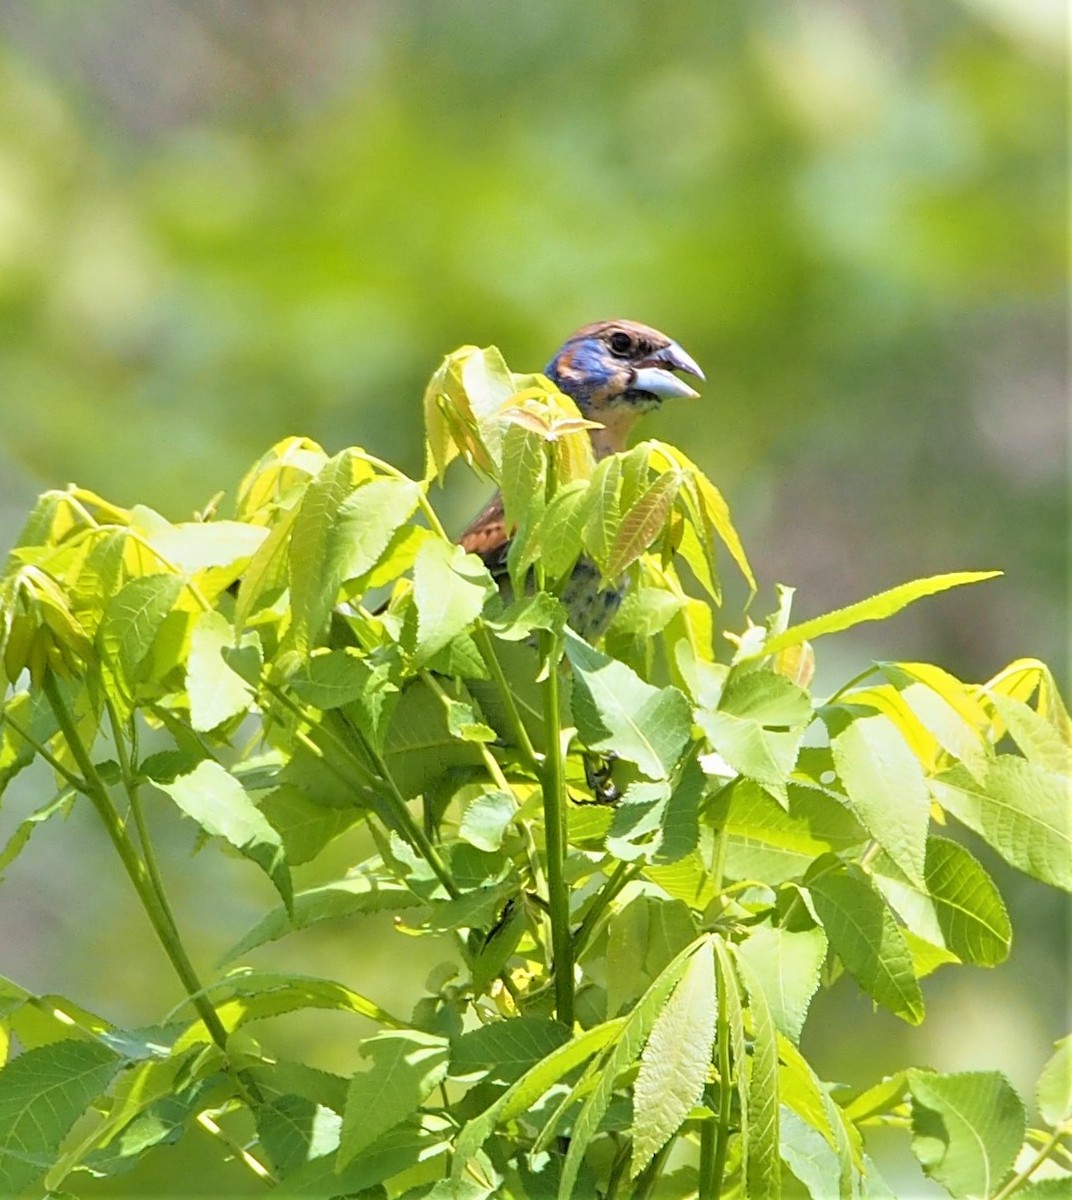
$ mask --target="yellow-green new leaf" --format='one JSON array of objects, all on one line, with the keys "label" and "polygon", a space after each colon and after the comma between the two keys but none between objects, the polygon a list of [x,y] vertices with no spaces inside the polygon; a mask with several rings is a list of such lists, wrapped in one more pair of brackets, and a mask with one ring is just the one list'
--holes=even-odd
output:
[{"label": "yellow-green new leaf", "polygon": [[929,577],[900,585],[859,602],[798,624],[767,640],[762,648],[748,657],[756,658],[772,654],[786,647],[813,640],[818,636],[843,631],[863,622],[884,620],[919,599],[957,587],[987,580],[1000,576],[1000,571],[956,572]]}]

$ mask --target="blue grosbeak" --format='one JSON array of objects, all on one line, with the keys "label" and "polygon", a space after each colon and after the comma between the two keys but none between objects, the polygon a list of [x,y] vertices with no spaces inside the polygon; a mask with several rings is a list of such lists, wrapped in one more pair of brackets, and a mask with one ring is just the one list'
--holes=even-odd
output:
[{"label": "blue grosbeak", "polygon": [[[656,329],[628,320],[610,320],[587,325],[569,337],[545,369],[545,375],[575,402],[585,417],[602,425],[590,432],[596,459],[624,450],[630,430],[638,418],[657,408],[665,398],[696,397],[698,393],[672,373],[679,370],[703,380],[703,371],[678,344]],[[577,564],[562,596],[573,630],[592,641],[601,635],[623,599],[621,586],[600,589],[598,568],[584,557]],[[503,588],[506,583],[509,538],[501,494],[497,494],[457,539],[466,550],[479,556]]]}]

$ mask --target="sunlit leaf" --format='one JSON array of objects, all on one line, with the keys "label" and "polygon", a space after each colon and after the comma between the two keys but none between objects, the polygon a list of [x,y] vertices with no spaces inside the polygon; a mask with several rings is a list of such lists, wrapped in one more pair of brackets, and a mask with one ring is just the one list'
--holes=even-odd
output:
[{"label": "sunlit leaf", "polygon": [[843,631],[863,622],[884,620],[917,600],[953,588],[1001,576],[1001,571],[959,572],[934,576],[900,585],[857,603],[796,625],[766,641],[761,650],[749,656],[755,658],[774,653],[786,647],[813,640],[822,635]]},{"label": "sunlit leaf", "polygon": [[418,551],[414,567],[414,594],[418,617],[418,629],[415,656],[418,663],[425,662],[457,636],[472,625],[494,587],[487,570],[476,556],[468,555],[459,547],[449,545],[437,538],[425,542]]},{"label": "sunlit leaf", "polygon": [[717,1009],[715,988],[713,952],[710,941],[705,941],[690,958],[684,974],[655,1021],[641,1056],[640,1068],[634,1087],[634,1110],[633,1145],[630,1174],[634,1179],[681,1125],[702,1094],[711,1055]]},{"label": "sunlit leaf", "polygon": [[765,923],[751,927],[747,937],[738,946],[737,953],[750,969],[752,979],[762,988],[776,1028],[796,1044],[799,1040],[810,1003],[819,985],[821,968],[827,953],[827,939],[822,929],[817,927],[806,930],[792,931]]},{"label": "sunlit leaf", "polygon": [[192,631],[187,667],[186,687],[190,701],[191,725],[197,731],[207,731],[248,710],[253,699],[250,687],[224,660],[220,651],[234,644],[234,631],[228,621],[217,611],[209,611],[199,615]]},{"label": "sunlit leaf", "polygon": [[988,842],[1008,863],[1045,882],[1072,892],[1072,808],[1069,804],[1069,779],[1013,755],[1000,755],[990,764],[984,782],[978,782],[961,766],[930,780],[931,792],[938,803]]},{"label": "sunlit leaf", "polygon": [[292,888],[281,837],[255,805],[241,784],[216,761],[205,760],[192,771],[169,782],[158,782],[154,785],[170,795],[181,810],[196,821],[209,835],[221,837],[258,865],[270,878],[288,907],[292,905]]},{"label": "sunlit leaf", "polygon": [[1055,1052],[1047,1062],[1039,1077],[1036,1096],[1039,1110],[1045,1122],[1055,1127],[1072,1117],[1072,1034],[1056,1042]]},{"label": "sunlit leaf", "polygon": [[672,687],[656,688],[646,683],[627,667],[596,650],[572,632],[567,631],[566,652],[574,671],[573,715],[582,738],[591,749],[613,749],[617,756],[633,762],[651,779],[666,779],[689,738],[691,726],[691,709],[684,695]]},{"label": "sunlit leaf", "polygon": [[922,768],[895,726],[883,716],[861,716],[842,725],[840,714],[828,722],[832,729],[831,746],[835,765],[853,809],[865,827],[911,880],[922,885],[930,800]]}]

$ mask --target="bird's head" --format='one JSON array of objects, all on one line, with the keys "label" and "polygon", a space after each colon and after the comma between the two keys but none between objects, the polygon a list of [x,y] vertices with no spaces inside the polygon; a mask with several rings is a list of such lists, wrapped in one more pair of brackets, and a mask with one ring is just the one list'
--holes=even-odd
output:
[{"label": "bird's head", "polygon": [[608,320],[585,326],[572,335],[562,346],[544,371],[550,379],[577,404],[585,416],[602,424],[604,428],[593,431],[592,440],[598,457],[624,449],[628,431],[636,419],[668,398],[696,397],[698,393],[673,373],[680,370],[701,380],[706,378],[698,365],[676,342],[653,328],[629,320]]}]

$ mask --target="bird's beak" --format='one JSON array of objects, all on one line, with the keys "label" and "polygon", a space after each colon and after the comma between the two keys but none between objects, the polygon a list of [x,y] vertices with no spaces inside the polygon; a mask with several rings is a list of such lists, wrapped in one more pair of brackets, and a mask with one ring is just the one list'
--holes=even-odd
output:
[{"label": "bird's beak", "polygon": [[698,364],[676,342],[670,342],[667,346],[650,356],[636,368],[632,387],[637,390],[650,393],[661,398],[695,398],[700,394],[674,375],[672,371],[682,371],[703,381],[706,377]]}]

